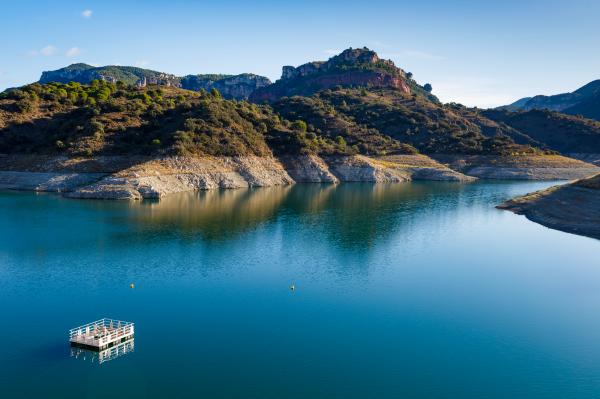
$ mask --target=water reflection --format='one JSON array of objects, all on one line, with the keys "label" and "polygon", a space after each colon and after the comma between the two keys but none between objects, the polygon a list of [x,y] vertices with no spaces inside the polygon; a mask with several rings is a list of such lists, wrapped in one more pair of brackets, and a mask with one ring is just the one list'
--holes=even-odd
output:
[{"label": "water reflection", "polygon": [[[392,184],[296,185],[292,187],[282,187],[240,190],[211,191],[194,194],[173,195],[157,202],[144,202],[131,208],[126,220],[138,233],[129,239],[146,240],[156,234],[173,234],[180,238],[201,238],[208,241],[231,239],[266,222],[280,222],[288,216],[299,217],[297,222],[321,232],[335,244],[349,248],[365,248],[403,228],[408,228],[425,213],[430,212],[435,202],[443,202],[446,208],[435,212],[447,211],[449,207],[458,206],[458,198],[463,190],[470,190],[467,185],[455,183],[413,184]],[[322,213],[329,213],[335,217],[321,218]]]},{"label": "water reflection", "polygon": [[[128,249],[140,245],[146,248],[173,240],[183,244],[234,242],[260,228],[270,232],[272,239],[281,239],[283,245],[293,245],[289,238],[297,234],[298,239],[308,238],[327,242],[333,249],[350,250],[368,249],[397,235],[409,238],[417,231],[451,225],[459,218],[459,213],[472,212],[476,207],[494,213],[494,205],[514,195],[533,190],[532,183],[496,183],[484,182],[469,184],[434,182],[415,182],[403,184],[349,184],[333,185],[301,184],[283,187],[229,190],[217,190],[168,196],[160,201],[124,202],[67,200],[56,196],[37,197],[32,195],[5,196],[0,199],[13,209],[0,222],[5,237],[0,236],[0,251],[42,260],[53,254],[78,251],[82,248],[92,248],[101,252],[108,248]],[[61,224],[53,223],[54,218],[60,218]],[[23,225],[23,219],[32,223]],[[10,206],[16,201],[20,206]]]},{"label": "water reflection", "polygon": [[256,226],[268,220],[278,212],[292,188],[288,186],[254,189],[220,190],[214,190],[195,193],[186,193],[167,197],[158,201],[144,201],[138,207],[133,207],[130,220],[154,231],[160,230],[165,232],[180,231],[199,234],[203,238],[207,240],[220,240],[233,237]]},{"label": "water reflection", "polygon": [[100,351],[96,351],[76,346],[72,346],[70,349],[70,357],[83,361],[94,363],[102,364],[134,352],[135,347],[134,343],[135,337],[106,349]]}]

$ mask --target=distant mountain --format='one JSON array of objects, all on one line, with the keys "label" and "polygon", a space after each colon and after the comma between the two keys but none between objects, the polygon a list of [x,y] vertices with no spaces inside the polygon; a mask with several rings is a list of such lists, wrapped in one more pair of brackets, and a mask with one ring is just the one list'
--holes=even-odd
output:
[{"label": "distant mountain", "polygon": [[573,92],[560,94],[549,96],[540,95],[521,99],[509,105],[500,108],[512,111],[519,110],[547,109],[573,115],[581,115],[588,118],[600,120],[600,80],[595,80]]},{"label": "distant mountain", "polygon": [[420,86],[412,79],[412,75],[395,66],[392,61],[379,58],[375,52],[365,47],[360,49],[350,48],[326,61],[315,61],[304,64],[298,67],[284,66],[282,70],[282,77],[273,84],[256,90],[250,97],[250,101],[261,102],[266,101],[271,102],[283,98],[297,95],[308,96],[321,90],[336,87],[393,88],[407,94],[417,94],[428,98],[437,102],[437,98],[430,94],[431,85]]},{"label": "distant mountain", "polygon": [[482,111],[481,115],[498,123],[503,126],[509,127],[522,134],[521,137],[509,134],[517,143],[533,145],[542,148],[554,150],[564,154],[580,153],[600,153],[600,122],[593,120],[548,110],[534,110],[512,112],[505,110],[490,110]]},{"label": "distant mountain", "polygon": [[67,83],[72,81],[87,84],[96,79],[111,82],[121,81],[128,84],[133,85],[138,83],[177,87],[190,90],[198,91],[202,89],[209,91],[214,88],[220,91],[223,97],[230,99],[247,99],[251,92],[260,87],[271,84],[268,78],[252,74],[228,75],[215,74],[189,75],[182,77],[152,70],[128,66],[108,66],[96,67],[82,63],[78,63],[53,71],[47,71],[42,73],[39,83],[48,83],[52,82]]},{"label": "distant mountain", "polygon": [[82,63],[78,63],[53,71],[46,71],[42,73],[39,83],[48,83],[52,82],[67,83],[72,81],[87,84],[96,79],[112,82],[120,81],[132,85],[144,78],[148,81],[155,81],[158,83],[179,87],[181,79],[173,75],[136,67],[126,66],[108,66],[96,67]]}]

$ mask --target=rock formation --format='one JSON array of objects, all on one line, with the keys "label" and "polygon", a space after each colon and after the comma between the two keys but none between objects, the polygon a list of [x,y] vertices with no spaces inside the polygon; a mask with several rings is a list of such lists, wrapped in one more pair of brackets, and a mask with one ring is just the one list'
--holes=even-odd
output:
[{"label": "rock formation", "polygon": [[250,96],[250,100],[255,102],[274,101],[284,96],[301,95],[310,95],[320,90],[336,86],[355,87],[389,87],[397,89],[407,94],[411,93],[406,72],[396,67],[392,61],[379,58],[375,52],[366,48],[358,49],[350,48],[324,62],[310,62],[297,67],[283,66],[281,79],[271,85],[258,89]]}]

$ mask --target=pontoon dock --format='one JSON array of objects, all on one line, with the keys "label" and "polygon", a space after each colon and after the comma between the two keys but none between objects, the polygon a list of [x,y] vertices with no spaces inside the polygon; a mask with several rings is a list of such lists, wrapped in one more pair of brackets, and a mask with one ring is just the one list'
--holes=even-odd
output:
[{"label": "pontoon dock", "polygon": [[74,328],[69,331],[69,338],[71,345],[84,347],[90,349],[99,351],[133,338],[134,334],[134,323],[105,318]]}]

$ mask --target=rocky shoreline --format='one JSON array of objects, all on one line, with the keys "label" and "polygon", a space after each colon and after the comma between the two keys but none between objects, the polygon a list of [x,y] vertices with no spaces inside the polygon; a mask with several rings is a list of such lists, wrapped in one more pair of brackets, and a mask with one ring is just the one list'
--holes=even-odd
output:
[{"label": "rocky shoreline", "polygon": [[571,180],[584,178],[600,172],[600,166],[586,161],[558,155],[499,156],[479,155],[468,156],[452,155],[434,155],[433,157],[440,162],[446,164],[452,169],[468,175],[483,179],[514,180]]},{"label": "rocky shoreline", "polygon": [[509,200],[497,206],[500,209],[507,210],[526,217],[532,221],[553,229],[600,239],[600,173],[598,175],[563,185],[553,187]]},{"label": "rocky shoreline", "polygon": [[355,182],[396,183],[414,180],[428,180],[468,182],[481,178],[528,179],[570,179],[600,172],[600,167],[565,157],[524,158],[518,163],[498,159],[452,158],[440,155],[436,160],[424,155],[401,155],[370,157],[361,155],[321,157],[314,155],[276,158],[251,156],[229,157],[176,157],[109,156],[88,158],[69,158],[65,157],[0,155],[0,189],[59,192],[70,198],[129,200],[154,199],[181,192],[201,190],[280,186],[298,183],[332,183]]}]

